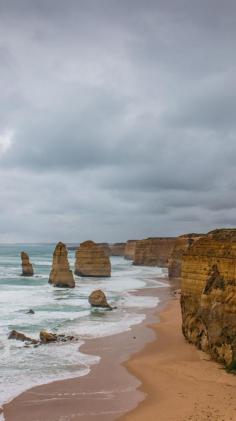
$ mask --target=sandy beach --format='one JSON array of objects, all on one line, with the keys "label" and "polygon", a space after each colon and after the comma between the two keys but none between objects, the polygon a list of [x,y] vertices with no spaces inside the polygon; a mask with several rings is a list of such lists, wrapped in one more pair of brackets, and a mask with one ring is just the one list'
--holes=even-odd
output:
[{"label": "sandy beach", "polygon": [[125,365],[129,371],[139,379],[142,383],[140,390],[146,393],[147,398],[132,411],[119,419],[119,421],[185,421],[189,420],[194,421],[225,421],[236,420],[236,376],[228,373],[218,364],[210,360],[207,355],[186,342],[181,333],[181,318],[179,300],[176,296],[160,314],[160,322],[153,327],[156,333],[156,340],[152,343],[147,345],[144,350],[131,358]]},{"label": "sandy beach", "polygon": [[127,421],[157,421],[203,421],[207,420],[216,421],[228,421],[236,419],[236,376],[229,374],[218,364],[210,360],[208,356],[186,342],[181,333],[181,319],[178,295],[174,295],[170,288],[162,288],[162,303],[158,312],[148,311],[146,321],[140,325],[133,327],[131,331],[101,339],[88,341],[82,348],[83,352],[94,353],[101,356],[100,364],[95,365],[87,376],[74,379],[56,382],[36,387],[25,392],[3,407],[6,421],[67,421],[72,420],[93,421],[108,421],[112,420]]}]

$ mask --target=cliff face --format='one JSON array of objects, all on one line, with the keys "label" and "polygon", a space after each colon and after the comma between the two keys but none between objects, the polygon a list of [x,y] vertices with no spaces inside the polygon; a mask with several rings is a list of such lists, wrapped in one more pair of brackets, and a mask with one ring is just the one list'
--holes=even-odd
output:
[{"label": "cliff face", "polygon": [[192,234],[187,234],[180,236],[176,238],[175,245],[172,253],[169,259],[168,264],[168,274],[170,279],[173,278],[180,278],[181,274],[181,268],[183,255],[188,249],[190,247],[198,240],[203,236],[203,234],[199,234],[191,233]]},{"label": "cliff face", "polygon": [[130,260],[134,260],[136,244],[137,240],[128,240],[126,243],[124,251],[124,255],[125,259]]},{"label": "cliff face", "polygon": [[111,277],[111,266],[109,257],[105,254],[104,249],[92,241],[87,241],[80,244],[79,248],[76,252],[75,273],[79,276],[84,276],[105,277]]},{"label": "cliff face", "polygon": [[206,352],[210,353],[213,358],[223,363],[231,369],[236,367],[236,230],[216,230],[203,237],[192,246],[188,250],[183,257],[182,268],[181,291],[182,325],[183,333],[187,340]]},{"label": "cliff face", "polygon": [[126,243],[116,243],[112,244],[109,244],[110,250],[110,255],[113,256],[124,256],[125,247]]},{"label": "cliff face", "polygon": [[96,243],[98,247],[102,249],[104,252],[106,256],[110,256],[111,252],[110,247],[108,243]]},{"label": "cliff face", "polygon": [[149,238],[144,240],[140,240],[136,242],[134,261],[134,265],[158,266],[163,267],[168,267],[168,261],[174,248],[176,239],[175,237],[162,237],[160,238]]},{"label": "cliff face", "polygon": [[22,276],[33,276],[34,274],[34,272],[32,264],[30,262],[28,254],[25,252],[21,252],[22,268]]},{"label": "cliff face", "polygon": [[66,287],[71,288],[75,287],[75,284],[72,271],[70,269],[68,259],[68,254],[66,246],[63,243],[59,242],[56,246],[56,247],[53,254],[53,260],[52,267],[49,278],[49,283],[56,287]]}]

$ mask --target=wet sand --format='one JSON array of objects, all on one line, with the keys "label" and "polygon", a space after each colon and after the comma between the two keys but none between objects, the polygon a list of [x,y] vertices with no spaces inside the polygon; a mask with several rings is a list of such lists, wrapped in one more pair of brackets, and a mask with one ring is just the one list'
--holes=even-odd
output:
[{"label": "wet sand", "polygon": [[197,350],[194,346],[187,343],[184,339],[181,332],[181,318],[179,300],[176,296],[161,313],[160,323],[153,326],[156,334],[156,340],[152,343],[147,345],[144,350],[132,357],[125,365],[129,371],[141,381],[142,386],[138,389],[146,394],[147,398],[143,401],[131,412],[119,418],[119,421],[229,421],[236,421],[236,376],[228,373],[218,364],[210,360],[207,354]]},{"label": "wet sand", "polygon": [[[82,352],[101,356],[101,361],[97,364],[92,366],[88,375],[35,387],[23,393],[4,406],[5,421],[67,421],[71,420],[86,421],[113,421],[139,404],[145,397],[145,393],[137,389],[141,384],[137,378],[127,371],[122,363],[142,349],[146,344],[155,341],[155,332],[147,325],[158,322],[157,309],[153,308],[145,311],[146,317],[143,323],[133,326],[130,331],[108,337],[89,340],[79,349]],[[166,287],[138,291],[137,294],[157,296],[162,300],[157,308],[161,309],[170,300],[170,288],[166,282]]]}]

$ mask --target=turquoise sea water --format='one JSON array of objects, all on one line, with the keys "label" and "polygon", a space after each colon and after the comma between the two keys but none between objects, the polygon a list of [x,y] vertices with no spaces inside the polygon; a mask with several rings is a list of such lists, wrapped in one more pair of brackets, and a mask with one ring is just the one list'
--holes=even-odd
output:
[{"label": "turquoise sea water", "polygon": [[[85,278],[75,277],[76,285],[75,289],[65,289],[55,288],[48,284],[48,278],[50,270],[54,245],[37,244],[33,245],[22,244],[20,245],[0,245],[0,349],[1,353],[0,368],[0,405],[30,387],[55,380],[83,375],[88,373],[92,364],[99,362],[99,356],[93,356],[81,353],[79,349],[82,343],[90,338],[106,336],[128,330],[133,325],[141,322],[145,317],[144,308],[155,307],[159,300],[155,297],[134,295],[134,291],[145,288],[159,288],[163,286],[160,277],[165,276],[165,270],[158,268],[141,267],[133,266],[131,262],[119,257],[111,258],[112,268],[112,278]],[[45,329],[53,332],[70,334],[78,337],[78,342],[45,345],[37,348],[25,347],[22,342],[6,339],[11,329],[15,329],[37,339],[40,330]],[[103,289],[106,293],[109,301],[118,308],[111,311],[91,309],[87,299],[93,289]],[[20,251],[25,251],[29,254],[35,270],[35,276],[31,278],[21,277]],[[68,253],[72,270],[74,266],[74,253],[73,251]],[[29,309],[34,309],[35,315],[26,314]]]}]

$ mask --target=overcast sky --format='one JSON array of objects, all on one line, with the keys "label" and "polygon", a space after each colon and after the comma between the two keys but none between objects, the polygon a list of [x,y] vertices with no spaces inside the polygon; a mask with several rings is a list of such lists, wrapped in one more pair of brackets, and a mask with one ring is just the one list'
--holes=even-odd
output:
[{"label": "overcast sky", "polygon": [[133,238],[207,231],[216,227],[236,226],[236,54],[235,50],[236,30],[236,0],[0,0],[0,242],[77,241],[92,239],[99,241],[119,241]]}]

